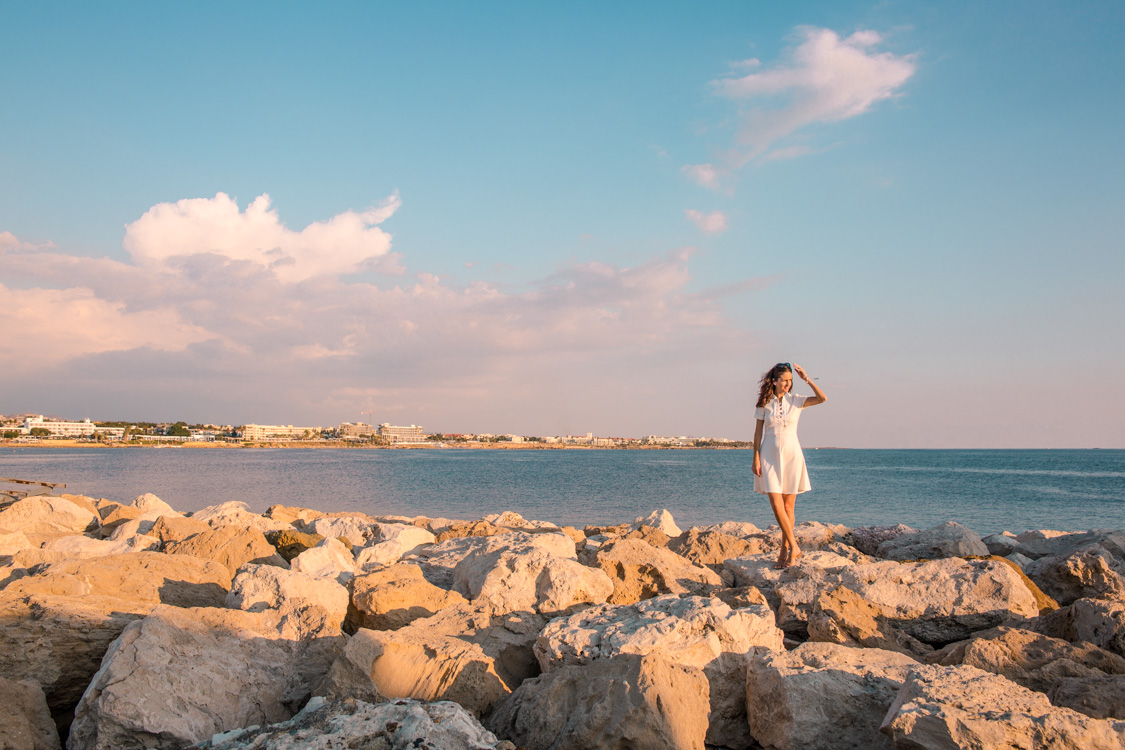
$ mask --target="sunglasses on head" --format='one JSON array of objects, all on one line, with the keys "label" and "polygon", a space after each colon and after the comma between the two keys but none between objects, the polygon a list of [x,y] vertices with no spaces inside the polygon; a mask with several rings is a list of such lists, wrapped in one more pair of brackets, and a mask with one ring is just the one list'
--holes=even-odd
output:
[{"label": "sunglasses on head", "polygon": [[775,369],[781,369],[788,370],[792,371],[792,365],[787,362],[782,363],[778,363],[775,367]]}]

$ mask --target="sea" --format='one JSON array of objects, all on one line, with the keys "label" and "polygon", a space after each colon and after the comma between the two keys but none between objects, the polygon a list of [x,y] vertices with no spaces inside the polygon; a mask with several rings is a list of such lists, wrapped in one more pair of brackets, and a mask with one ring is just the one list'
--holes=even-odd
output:
[{"label": "sea", "polygon": [[[257,513],[276,503],[330,511],[362,511],[369,514],[475,519],[512,510],[527,518],[580,527],[625,522],[667,508],[681,527],[745,520],[764,528],[774,523],[767,498],[752,492],[751,451],[722,449],[655,450],[313,449],[285,448],[54,448],[28,446],[0,448],[0,476],[64,483],[65,491],[127,503],[149,491],[185,513],[228,501],[242,501]],[[1033,529],[1078,530],[1125,527],[1125,450],[883,450],[805,449],[812,490],[797,497],[797,520],[860,526],[904,524],[923,529],[952,519],[982,534]]]}]

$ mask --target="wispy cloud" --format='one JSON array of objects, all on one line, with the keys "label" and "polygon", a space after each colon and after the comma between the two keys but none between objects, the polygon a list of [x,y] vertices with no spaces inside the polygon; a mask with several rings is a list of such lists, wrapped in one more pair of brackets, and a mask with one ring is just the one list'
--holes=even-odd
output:
[{"label": "wispy cloud", "polygon": [[718,210],[707,213],[706,214],[694,209],[685,210],[685,215],[704,235],[714,235],[719,234],[726,230],[728,226],[728,221],[727,217],[723,212]]},{"label": "wispy cloud", "polygon": [[843,38],[829,29],[805,27],[798,30],[799,41],[776,66],[764,66],[756,58],[731,65],[731,75],[711,82],[715,94],[739,103],[739,123],[734,145],[722,154],[717,166],[711,163],[684,166],[685,174],[699,184],[715,189],[721,186],[723,172],[730,173],[751,162],[792,158],[816,150],[804,145],[782,145],[783,140],[813,124],[838,122],[867,112],[878,102],[895,97],[915,71],[915,56],[880,52],[875,49],[883,40],[877,32],[864,30]]},{"label": "wispy cloud", "polygon": [[[522,286],[482,279],[460,284],[425,271],[376,283],[357,281],[351,271],[371,260],[391,257],[391,234],[376,226],[398,206],[397,195],[381,208],[359,214],[348,213],[300,230],[287,229],[262,197],[244,211],[223,194],[213,198],[159,205],[128,227],[125,240],[133,262],[76,256],[0,234],[0,278],[31,280],[30,289],[0,288],[0,357],[45,350],[50,372],[10,369],[0,375],[8,400],[20,399],[19,408],[66,409],[67,402],[98,403],[107,414],[167,409],[168,397],[210,417],[250,421],[355,419],[360,406],[417,420],[441,418],[444,428],[520,429],[520,420],[552,420],[558,429],[594,429],[599,414],[652,412],[642,399],[664,399],[696,367],[740,360],[752,346],[747,334],[726,317],[716,297],[690,290],[692,248],[679,249],[627,266],[596,261],[567,263],[550,275]],[[718,226],[715,213],[701,217],[705,225]],[[272,248],[294,261],[278,264]],[[115,396],[127,382],[128,397]]]}]

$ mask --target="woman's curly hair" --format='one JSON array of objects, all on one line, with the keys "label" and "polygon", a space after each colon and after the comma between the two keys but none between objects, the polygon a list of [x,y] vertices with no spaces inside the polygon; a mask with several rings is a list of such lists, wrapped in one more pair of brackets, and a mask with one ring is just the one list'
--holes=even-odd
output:
[{"label": "woman's curly hair", "polygon": [[774,390],[774,383],[780,378],[783,373],[788,372],[792,373],[792,367],[787,363],[778,363],[763,375],[759,383],[760,387],[756,407],[764,407],[769,402]]}]

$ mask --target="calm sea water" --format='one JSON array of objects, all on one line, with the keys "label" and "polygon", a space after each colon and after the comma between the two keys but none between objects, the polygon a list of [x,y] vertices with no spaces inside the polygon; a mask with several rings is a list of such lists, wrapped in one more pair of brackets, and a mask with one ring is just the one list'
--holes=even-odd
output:
[{"label": "calm sea water", "polygon": [[[627,521],[658,508],[668,508],[682,527],[739,519],[764,526],[774,523],[767,499],[753,493],[749,450],[626,451],[616,450],[380,450],[317,449],[45,448],[0,448],[0,476],[67,483],[67,491],[128,502],[142,492],[153,492],[184,512],[231,500],[242,500],[259,513],[275,502],[327,510],[358,510],[373,514],[423,515],[473,519],[511,509],[529,518],[579,526]],[[851,526],[902,523],[921,528],[954,519],[981,533],[1047,528],[1065,530],[1125,527],[1125,450],[814,450],[805,451],[813,490],[798,497],[797,519],[836,522]]]}]

